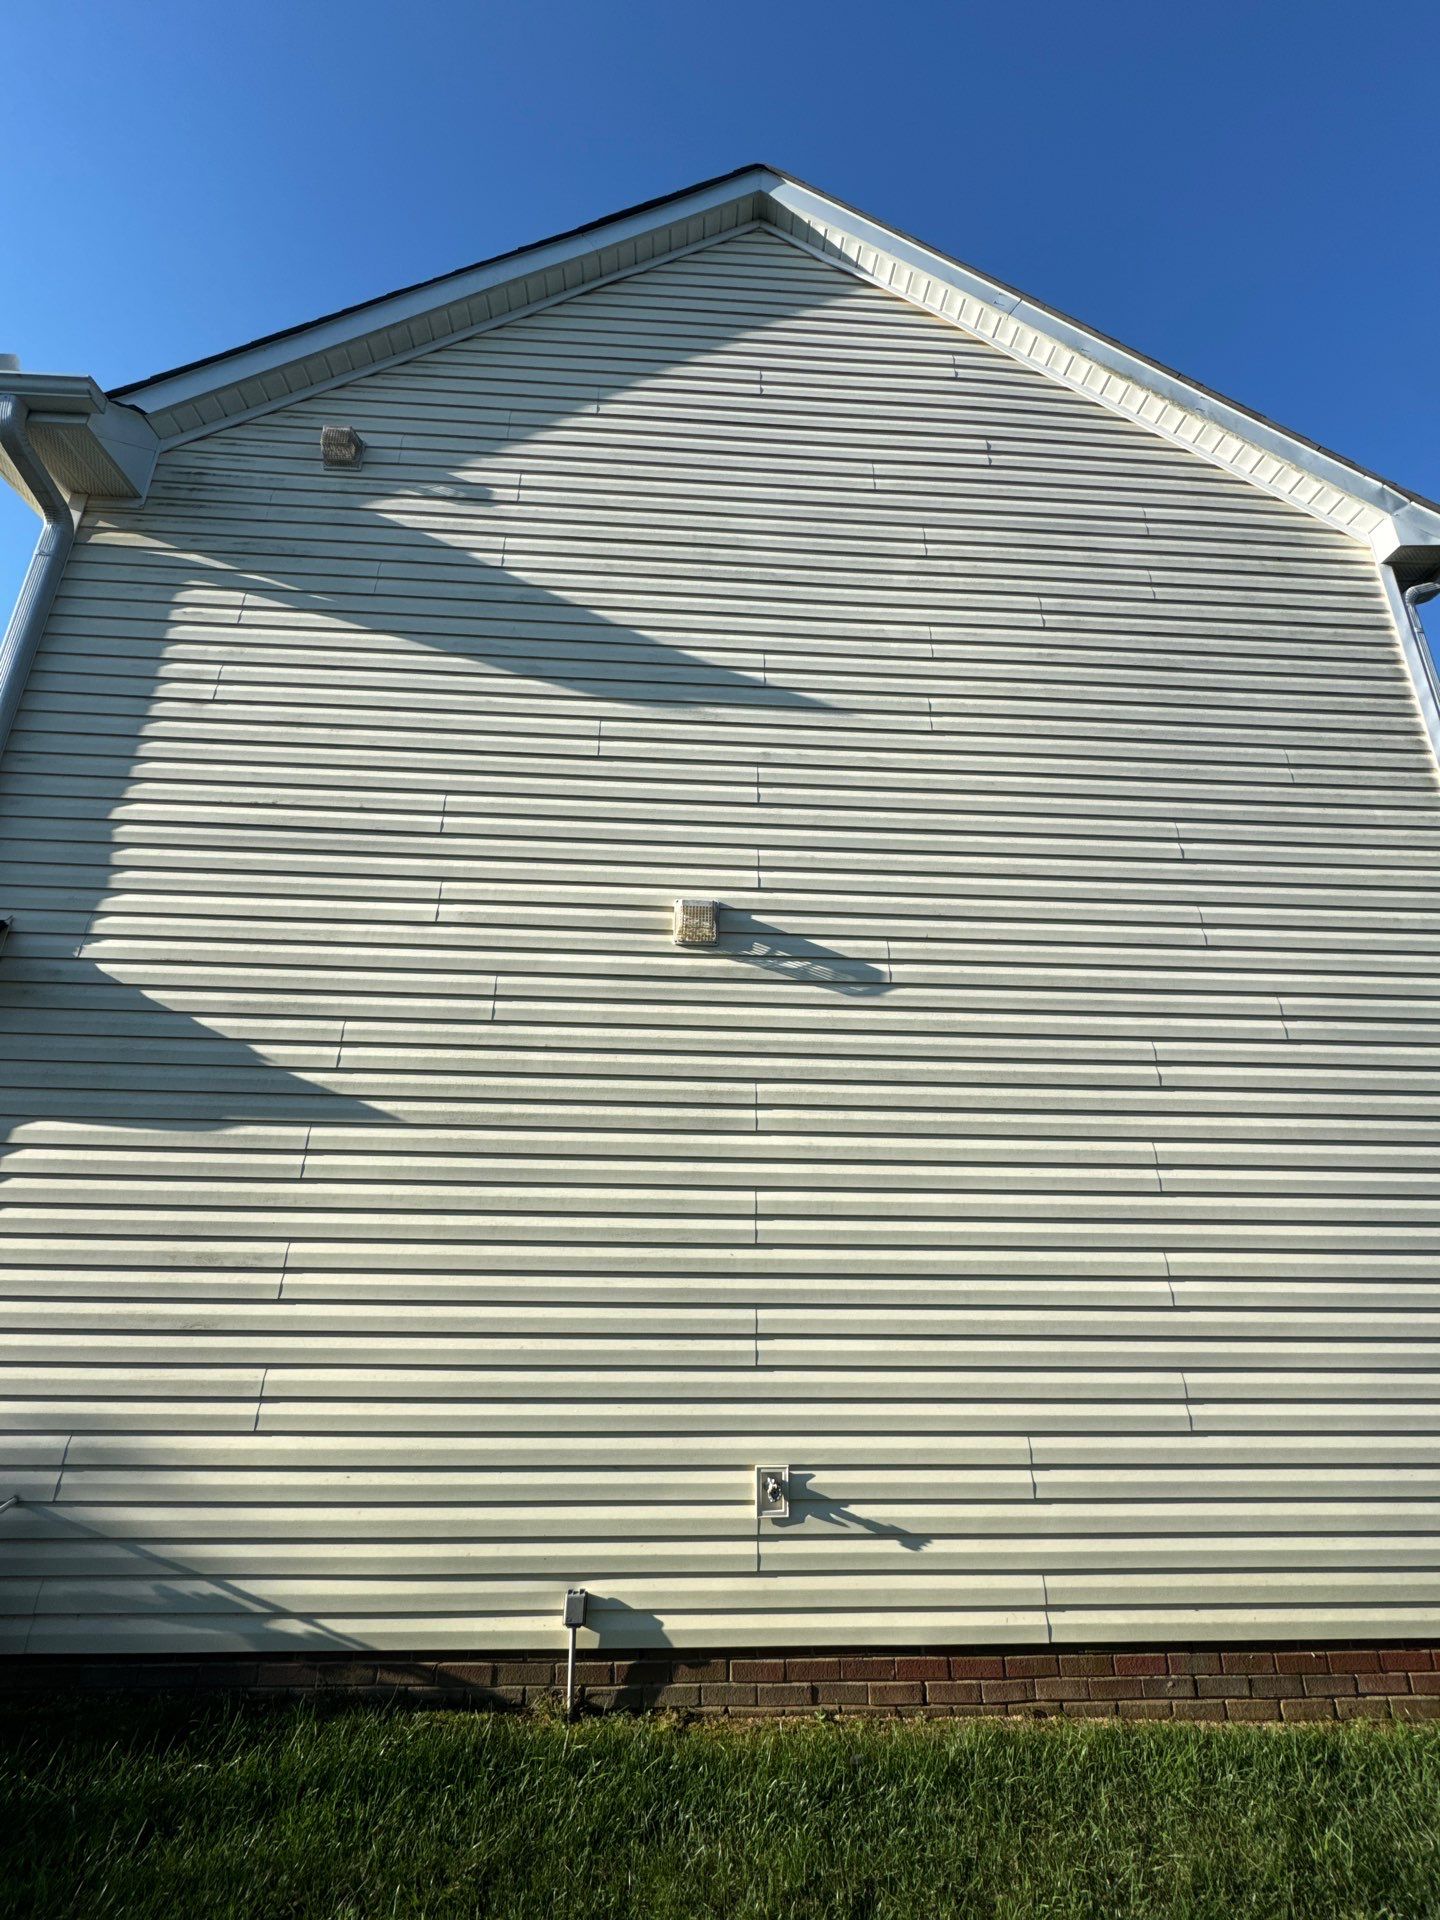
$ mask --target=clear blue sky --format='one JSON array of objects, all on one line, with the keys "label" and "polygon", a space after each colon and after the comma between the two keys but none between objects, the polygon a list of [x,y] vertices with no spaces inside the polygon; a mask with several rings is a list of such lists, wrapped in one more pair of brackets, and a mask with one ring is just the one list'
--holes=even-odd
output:
[{"label": "clear blue sky", "polygon": [[[1440,497],[1439,267],[1433,4],[1210,0],[1212,4],[975,5],[919,0],[790,0],[773,8],[563,0],[415,0],[403,7],[370,0],[75,1],[5,10],[6,158],[0,173],[0,344],[33,369],[92,373],[104,386],[120,383],[553,232],[754,159],[783,167],[1407,485]],[[9,608],[36,522],[8,496],[0,504],[0,600]]]}]

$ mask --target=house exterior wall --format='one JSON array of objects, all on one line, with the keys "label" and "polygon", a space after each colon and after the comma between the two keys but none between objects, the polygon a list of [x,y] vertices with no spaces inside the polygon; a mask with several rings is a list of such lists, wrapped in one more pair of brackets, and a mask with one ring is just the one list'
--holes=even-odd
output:
[{"label": "house exterior wall", "polygon": [[[16,923],[0,972],[0,1125],[6,1130],[0,1480],[5,1650],[35,1654],[522,1649],[559,1644],[563,1589],[590,1590],[589,1649],[1093,1645],[1417,1637],[1432,1630],[1437,1599],[1434,1024],[1440,829],[1435,773],[1374,565],[1361,544],[764,230],[756,230],[163,455],[145,507],[87,514],[0,775],[3,898]],[[683,894],[723,903],[718,947],[674,949],[669,904]],[[321,470],[324,422],[353,423],[368,448],[360,473]],[[758,1464],[792,1468],[790,1517],[755,1517]]]}]

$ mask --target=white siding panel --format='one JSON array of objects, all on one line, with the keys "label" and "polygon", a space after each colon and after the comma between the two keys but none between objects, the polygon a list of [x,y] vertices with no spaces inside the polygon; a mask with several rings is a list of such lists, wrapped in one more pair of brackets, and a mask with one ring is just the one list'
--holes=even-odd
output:
[{"label": "white siding panel", "polygon": [[[169,452],[145,508],[88,514],[0,773],[0,887],[16,922],[0,970],[0,1124],[5,1129],[0,1425],[5,1650],[526,1647],[558,1643],[563,1588],[592,1589],[590,1644],[621,1646],[1298,1638],[1427,1631],[1440,1598],[1440,812],[1434,770],[1368,548],[1180,447],[765,231],[750,231]],[[675,950],[668,907],[682,893],[723,902],[717,948]],[[367,441],[359,473],[320,468],[319,425],[342,418]],[[792,1465],[791,1517],[756,1522],[754,1464]]]}]

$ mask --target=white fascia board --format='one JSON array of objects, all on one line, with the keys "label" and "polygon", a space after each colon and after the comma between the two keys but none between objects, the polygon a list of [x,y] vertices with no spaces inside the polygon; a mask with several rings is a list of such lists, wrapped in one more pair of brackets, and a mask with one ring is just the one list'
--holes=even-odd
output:
[{"label": "white fascia board", "polygon": [[[1165,432],[1164,403],[1187,415],[1187,432],[1168,434],[1302,508],[1311,505],[1292,485],[1272,486],[1253,466],[1252,449],[1361,504],[1369,512],[1351,527],[1383,562],[1402,545],[1440,546],[1440,513],[1365,472],[1012,290],[794,181],[783,180],[767,194],[773,205],[829,237],[845,236],[852,269],[879,285],[890,285],[892,262],[1012,323],[1002,338],[984,328],[983,337],[1120,411]],[[1076,378],[1053,359],[1057,347],[1163,404],[1152,417],[1130,397],[1106,391],[1091,378]],[[1194,422],[1206,423],[1227,441],[1240,442],[1239,458],[1195,435]],[[1019,351],[1026,334],[1039,337],[1053,352]],[[916,302],[944,312],[933,294]],[[918,299],[914,288],[893,286],[902,297]]]},{"label": "white fascia board", "polygon": [[[386,328],[422,317],[438,308],[491,291],[519,278],[562,269],[579,259],[706,213],[751,194],[768,191],[782,178],[769,169],[756,167],[675,199],[540,245],[373,302],[335,318],[125,391],[126,402],[147,412],[161,412],[200,398],[222,385],[228,387],[269,374],[294,361],[346,347]],[[278,405],[301,396],[287,393]]]},{"label": "white fascia board", "polygon": [[[670,231],[677,243],[619,270],[619,276],[686,248],[685,224],[745,200],[792,242],[947,320],[1049,376],[1352,536],[1383,564],[1401,548],[1440,548],[1440,511],[1003,285],[769,167],[757,165],[692,190],[404,291],[123,391],[125,404],[154,417],[163,445],[180,444],[498,324],[612,277],[600,256]],[[526,283],[526,299],[483,318],[425,332],[426,319]],[[400,341],[383,336],[412,323],[417,331]]]},{"label": "white fascia board", "polygon": [[148,490],[158,456],[159,442],[153,426],[142,412],[128,405],[105,401],[102,395],[102,408],[90,416],[88,424],[91,436],[123,475],[137,499],[143,499]]},{"label": "white fascia board", "polygon": [[[582,292],[589,292],[630,277],[653,265],[676,260],[714,244],[708,238],[667,249],[654,257],[607,273],[588,274],[580,284],[511,306],[487,319],[469,322],[448,333],[436,333],[421,346],[412,345],[386,355],[368,355],[365,364],[310,380],[301,388],[233,412],[207,425],[169,432],[159,438],[161,450],[166,451],[206,437],[223,428],[238,425],[273,412],[278,407],[340,389],[364,377],[410,361],[460,341],[473,339],[563,302]],[[754,231],[763,223],[753,220],[728,228],[727,238]],[[504,284],[508,287],[530,277],[528,272]],[[609,248],[593,250],[596,256]]]},{"label": "white fascia board", "polygon": [[[1400,548],[1440,546],[1440,515],[1423,503],[1406,500],[1402,503],[1387,516],[1385,523],[1370,536],[1377,560],[1388,561]],[[1436,557],[1440,563],[1440,553]]]}]

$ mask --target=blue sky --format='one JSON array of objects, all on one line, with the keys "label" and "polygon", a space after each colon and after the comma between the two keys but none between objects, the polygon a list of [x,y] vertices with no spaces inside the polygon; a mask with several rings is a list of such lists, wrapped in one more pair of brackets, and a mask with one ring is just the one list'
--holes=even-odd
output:
[{"label": "blue sky", "polygon": [[[0,345],[34,369],[87,373],[114,385],[510,247],[757,158],[792,171],[1410,487],[1440,497],[1440,250],[1433,237],[1440,150],[1426,74],[1434,43],[1434,5],[1230,4],[987,5],[793,0],[775,9],[537,0],[521,5],[250,0],[243,6],[161,0],[73,0],[69,6],[6,10],[6,162],[0,173]],[[36,523],[7,495],[0,503],[0,602],[12,600]]]}]

